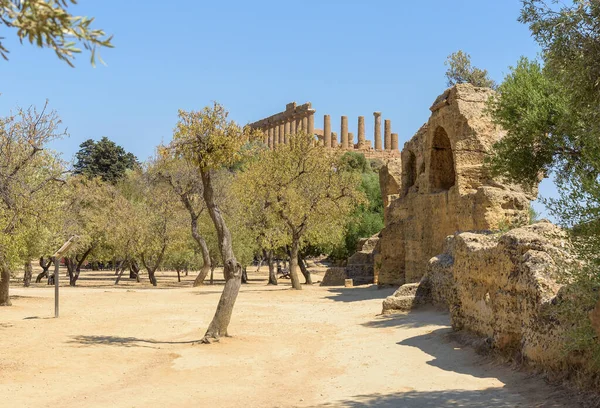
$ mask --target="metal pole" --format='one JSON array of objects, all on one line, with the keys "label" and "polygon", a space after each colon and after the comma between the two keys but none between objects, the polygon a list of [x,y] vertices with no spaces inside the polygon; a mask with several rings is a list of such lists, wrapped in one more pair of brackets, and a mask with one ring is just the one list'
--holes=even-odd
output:
[{"label": "metal pole", "polygon": [[59,280],[60,272],[59,274],[60,259],[62,258],[63,254],[67,252],[79,238],[77,235],[71,237],[68,241],[64,243],[62,247],[53,255],[55,267],[54,279],[55,281],[55,318],[59,318]]},{"label": "metal pole", "polygon": [[60,258],[56,257],[54,262],[55,266],[54,276],[55,290],[55,318],[59,318],[59,278],[60,274],[59,272]]}]

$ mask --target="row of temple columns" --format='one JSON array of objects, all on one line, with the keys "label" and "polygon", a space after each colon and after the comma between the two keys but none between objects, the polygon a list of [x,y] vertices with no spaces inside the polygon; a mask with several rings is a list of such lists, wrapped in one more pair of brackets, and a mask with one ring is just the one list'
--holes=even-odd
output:
[{"label": "row of temple columns", "polygon": [[[374,126],[374,150],[379,151],[385,150],[388,151],[398,150],[398,133],[391,133],[391,120],[387,119],[384,122],[384,133],[383,148],[382,148],[381,125],[381,112],[374,112],[375,125]],[[348,131],[348,116],[341,116],[341,148],[345,150],[354,149],[354,134]],[[331,131],[331,120],[330,115],[324,115],[324,133],[323,138],[325,146],[335,148],[338,146],[337,133]],[[365,120],[364,116],[358,116],[358,140],[356,148],[360,150],[365,149],[367,145],[365,133]]]},{"label": "row of temple columns", "polygon": [[314,113],[309,112],[308,114],[302,117],[286,119],[278,123],[274,123],[272,124],[264,130],[265,136],[264,142],[272,149],[281,144],[287,144],[289,135],[297,133],[301,131],[305,131],[309,134],[314,134]]}]

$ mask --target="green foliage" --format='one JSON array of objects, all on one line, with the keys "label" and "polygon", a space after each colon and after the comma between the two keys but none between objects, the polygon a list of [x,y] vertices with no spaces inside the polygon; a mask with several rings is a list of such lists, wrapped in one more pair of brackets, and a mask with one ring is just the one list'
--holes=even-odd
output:
[{"label": "green foliage", "polygon": [[[91,53],[91,64],[95,65],[97,49],[101,47],[112,48],[112,36],[107,37],[103,30],[90,28],[94,19],[82,16],[74,16],[67,11],[69,4],[76,4],[76,0],[0,0],[0,23],[9,28],[15,28],[20,41],[26,40],[30,43],[42,48],[48,48],[53,49],[59,59],[64,61],[72,67],[75,54],[81,53],[81,49],[77,47],[78,43]],[[4,59],[8,59],[8,51],[0,40],[0,54]],[[97,58],[102,62],[101,58]]]},{"label": "green foliage", "polygon": [[242,149],[243,146],[249,146],[247,141],[252,141],[257,136],[249,131],[250,129],[243,128],[234,122],[228,119],[228,113],[223,106],[215,102],[213,107],[206,107],[202,110],[188,112],[179,110],[179,120],[173,136],[173,147],[178,154],[197,166],[202,171],[206,171],[235,166],[243,159],[244,154],[251,154],[250,149]]},{"label": "green foliage", "polygon": [[344,171],[347,171],[351,172],[355,171],[361,173],[366,173],[370,169],[368,160],[365,158],[364,154],[356,152],[346,152],[341,156],[340,160],[341,164],[340,169]]},{"label": "green foliage", "polygon": [[54,236],[50,228],[55,229],[57,221],[54,214],[61,202],[60,190],[63,182],[64,163],[59,159],[57,154],[47,148],[47,144],[65,135],[59,129],[61,123],[55,112],[38,111],[33,107],[26,110],[18,109],[16,113],[0,119],[0,264],[21,265],[38,251],[46,250],[52,244]]},{"label": "green foliage", "polygon": [[268,249],[275,249],[298,242],[300,247],[313,246],[330,247],[342,240],[345,225],[354,206],[364,201],[363,195],[358,189],[359,177],[357,173],[336,170],[344,166],[344,161],[324,147],[315,145],[312,136],[300,133],[296,135],[290,135],[290,142],[275,149],[261,152],[259,159],[252,161],[236,179],[236,193],[243,205],[250,224],[255,226],[255,236],[261,248]]},{"label": "green foliage", "polygon": [[457,52],[450,54],[445,62],[445,64],[448,68],[446,72],[447,86],[451,87],[457,84],[468,83],[478,87],[486,87],[494,89],[496,88],[496,82],[489,78],[488,71],[480,69],[471,65],[471,56],[461,50],[457,51]]},{"label": "green foliage", "polygon": [[359,174],[361,180],[360,189],[364,194],[367,200],[366,203],[361,203],[355,207],[345,227],[345,232],[343,241],[340,245],[336,245],[330,253],[331,257],[335,259],[345,259],[354,253],[359,240],[363,238],[368,238],[382,230],[384,226],[383,215],[383,202],[379,180],[378,172],[374,170],[379,166],[373,166],[373,161],[366,160],[363,154],[352,152],[348,152],[343,155],[341,160],[344,165],[340,168],[351,173]]},{"label": "green foliage", "polygon": [[529,185],[535,185],[540,177],[554,174],[560,198],[544,200],[550,212],[571,232],[574,252],[580,262],[564,265],[560,274],[567,285],[561,306],[561,319],[568,328],[567,350],[585,356],[584,371],[599,373],[600,369],[600,348],[596,335],[592,329],[587,314],[598,300],[600,281],[600,124],[599,116],[600,94],[600,3],[595,1],[575,0],[558,5],[539,0],[524,0],[520,21],[529,25],[531,32],[542,49],[542,62],[532,61],[522,58],[499,87],[499,94],[490,101],[490,111],[495,121],[506,129],[508,135],[494,145],[494,154],[489,163],[492,172]]},{"label": "green foliage", "polygon": [[106,137],[103,137],[100,141],[96,142],[91,139],[87,140],[80,145],[80,149],[76,154],[76,161],[74,165],[74,174],[82,174],[89,177],[99,177],[104,181],[115,183],[125,176],[126,171],[136,168],[139,164],[136,157],[131,153],[125,151],[123,147],[117,145]]},{"label": "green foliage", "polygon": [[493,175],[503,174],[518,182],[533,186],[539,182],[540,174],[548,175],[557,163],[556,159],[565,146],[564,125],[568,126],[569,109],[566,97],[559,84],[546,75],[539,62],[521,58],[517,65],[511,68],[511,72],[500,86],[498,95],[491,98],[490,107],[494,121],[508,131],[507,135],[494,145],[495,153],[490,162]]}]

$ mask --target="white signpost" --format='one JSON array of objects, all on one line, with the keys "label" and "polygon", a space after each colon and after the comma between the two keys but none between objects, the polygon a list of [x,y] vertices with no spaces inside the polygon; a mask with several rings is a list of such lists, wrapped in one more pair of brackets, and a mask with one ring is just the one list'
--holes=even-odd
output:
[{"label": "white signpost", "polygon": [[59,318],[59,273],[60,259],[64,253],[66,253],[78,239],[78,236],[73,236],[67,241],[63,245],[53,256],[55,267],[54,275],[55,291],[55,318]]}]

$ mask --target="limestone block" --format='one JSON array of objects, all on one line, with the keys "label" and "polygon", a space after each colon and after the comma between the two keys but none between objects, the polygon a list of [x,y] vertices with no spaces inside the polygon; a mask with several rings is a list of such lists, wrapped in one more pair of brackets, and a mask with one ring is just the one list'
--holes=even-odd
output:
[{"label": "limestone block", "polygon": [[327,269],[320,286],[344,286],[347,277],[346,275],[345,268],[341,267],[333,267]]}]

